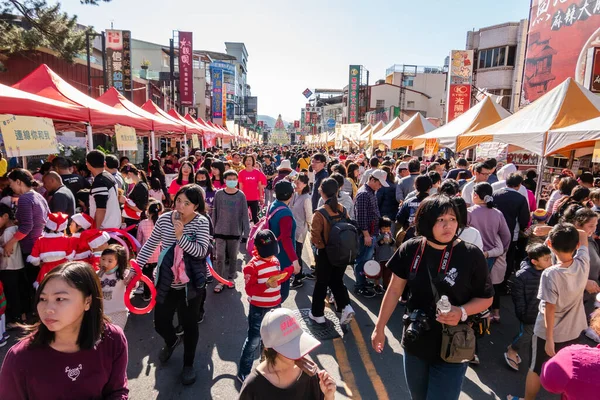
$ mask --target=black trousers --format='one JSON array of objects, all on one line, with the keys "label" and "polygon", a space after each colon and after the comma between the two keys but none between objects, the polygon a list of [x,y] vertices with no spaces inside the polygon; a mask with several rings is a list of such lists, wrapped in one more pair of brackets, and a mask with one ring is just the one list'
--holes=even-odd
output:
[{"label": "black trousers", "polygon": [[348,291],[344,284],[343,279],[345,272],[347,266],[334,266],[330,264],[324,249],[319,249],[316,258],[316,282],[314,287],[311,313],[316,317],[320,317],[324,315],[325,300],[327,293],[327,287],[330,288],[334,296],[338,312],[341,312],[346,305],[350,304]]},{"label": "black trousers", "polygon": [[24,305],[28,303],[28,287],[26,290],[26,285],[27,285],[25,272],[24,268],[19,270],[0,270],[0,280],[3,285],[7,303],[6,313],[7,317],[7,322],[17,321],[21,322],[21,315],[25,312]]},{"label": "black trousers", "polygon": [[36,281],[40,268],[37,266],[35,266],[28,262],[26,260],[30,253],[22,254],[24,265],[23,274],[24,272],[25,283],[23,287],[22,302],[22,306],[23,312],[28,313],[33,312],[37,312],[36,307],[37,306],[34,302],[36,291],[32,284]]},{"label": "black trousers", "polygon": [[248,206],[250,209],[252,217],[252,222],[256,224],[259,220],[258,216],[259,208],[259,201],[257,200],[253,200],[251,201],[247,201]]},{"label": "black trousers", "polygon": [[154,312],[154,323],[156,332],[164,339],[167,346],[173,346],[177,339],[176,330],[173,324],[173,318],[176,310],[180,319],[179,324],[183,326],[184,330],[183,340],[184,350],[184,366],[192,366],[194,361],[195,353],[199,336],[197,320],[198,318],[199,304],[202,300],[201,295],[186,301],[186,292],[184,289],[180,290],[170,289],[163,303],[157,303]]},{"label": "black trousers", "polygon": [[[142,269],[142,273],[147,277],[153,282],[154,282],[154,278],[153,273],[157,265],[157,263],[147,263]],[[144,296],[146,297],[150,296],[150,290],[148,286],[144,284]]]}]

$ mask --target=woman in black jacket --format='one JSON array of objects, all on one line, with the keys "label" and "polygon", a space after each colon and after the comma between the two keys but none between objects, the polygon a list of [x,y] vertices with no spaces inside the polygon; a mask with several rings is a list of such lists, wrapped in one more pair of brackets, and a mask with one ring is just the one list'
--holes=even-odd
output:
[{"label": "woman in black jacket", "polygon": [[515,277],[512,281],[511,294],[515,308],[515,313],[520,323],[519,333],[516,335],[504,354],[505,360],[509,367],[518,371],[521,360],[518,351],[522,348],[527,348],[530,344],[536,319],[538,314],[538,308],[540,301],[537,297],[538,293],[540,280],[543,270],[552,265],[551,252],[549,248],[543,244],[538,243],[528,246],[526,250],[528,258],[522,261],[520,270],[516,273]]}]

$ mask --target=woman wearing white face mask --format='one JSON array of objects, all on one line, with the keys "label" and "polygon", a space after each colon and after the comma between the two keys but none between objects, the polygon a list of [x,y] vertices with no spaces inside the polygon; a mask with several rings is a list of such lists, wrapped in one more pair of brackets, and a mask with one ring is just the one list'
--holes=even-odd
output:
[{"label": "woman wearing white face mask", "polygon": [[127,164],[121,169],[121,173],[125,176],[125,182],[133,188],[127,196],[120,196],[119,200],[123,205],[123,209],[122,214],[124,222],[127,227],[134,225],[135,227],[129,232],[135,237],[137,234],[137,226],[140,222],[142,213],[147,207],[149,199],[149,187],[147,178],[145,172],[139,170],[132,164]]}]

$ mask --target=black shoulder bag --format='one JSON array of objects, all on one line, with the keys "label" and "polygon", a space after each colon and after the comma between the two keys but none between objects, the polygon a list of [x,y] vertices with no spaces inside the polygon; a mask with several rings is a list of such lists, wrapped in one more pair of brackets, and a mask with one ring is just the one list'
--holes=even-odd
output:
[{"label": "black shoulder bag", "polygon": [[[466,323],[460,322],[455,326],[451,326],[443,324],[441,349],[440,354],[441,359],[448,363],[462,363],[471,361],[475,354],[476,340],[474,330]],[[444,277],[451,258],[453,244],[449,244],[444,250],[438,271]],[[440,300],[440,295],[434,283],[429,268],[426,268],[431,286],[435,304]],[[426,245],[425,237],[422,243],[421,257],[415,260],[411,269],[415,275]],[[416,253],[419,254],[419,248]]]}]

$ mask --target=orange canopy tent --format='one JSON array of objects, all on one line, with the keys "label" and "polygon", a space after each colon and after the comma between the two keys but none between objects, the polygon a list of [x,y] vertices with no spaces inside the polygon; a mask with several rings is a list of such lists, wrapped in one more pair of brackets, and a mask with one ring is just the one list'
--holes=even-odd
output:
[{"label": "orange canopy tent", "polygon": [[76,104],[71,104],[50,99],[0,84],[0,114],[9,114],[30,116],[43,117],[58,120],[84,123],[89,121],[89,110]]}]

